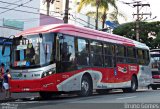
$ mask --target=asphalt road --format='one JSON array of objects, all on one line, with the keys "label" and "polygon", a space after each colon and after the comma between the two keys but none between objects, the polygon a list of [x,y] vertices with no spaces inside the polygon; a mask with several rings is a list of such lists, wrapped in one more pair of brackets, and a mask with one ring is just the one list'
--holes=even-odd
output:
[{"label": "asphalt road", "polygon": [[159,109],[160,107],[160,90],[155,90],[141,89],[134,93],[124,93],[120,90],[116,91],[113,91],[105,95],[99,95],[95,93],[93,96],[87,97],[79,97],[75,95],[63,95],[59,97],[53,98],[49,100],[42,100],[40,97],[39,98],[37,93],[32,94],[25,97],[20,97],[11,101],[0,103],[0,109],[2,108],[3,109]]}]

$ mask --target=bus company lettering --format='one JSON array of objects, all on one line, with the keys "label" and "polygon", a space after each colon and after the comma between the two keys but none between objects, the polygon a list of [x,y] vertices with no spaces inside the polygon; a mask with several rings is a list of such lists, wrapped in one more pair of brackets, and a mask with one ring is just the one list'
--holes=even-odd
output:
[{"label": "bus company lettering", "polygon": [[132,71],[138,71],[137,66],[133,66],[129,65],[129,70]]},{"label": "bus company lettering", "polygon": [[126,67],[122,68],[123,67],[118,66],[118,71],[122,72],[123,73],[127,73],[127,68]]},{"label": "bus company lettering", "polygon": [[100,84],[96,86],[99,88],[108,88],[106,85]]}]

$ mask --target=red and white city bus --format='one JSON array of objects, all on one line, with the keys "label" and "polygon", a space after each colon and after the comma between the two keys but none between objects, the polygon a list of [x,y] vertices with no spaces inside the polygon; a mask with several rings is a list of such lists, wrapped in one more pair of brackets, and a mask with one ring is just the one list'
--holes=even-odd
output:
[{"label": "red and white city bus", "polygon": [[123,89],[124,92],[134,92],[138,87],[142,87],[150,85],[152,81],[152,77],[150,67],[150,60],[149,49],[146,45],[136,41],[127,38],[90,29],[67,24],[54,24],[50,25],[42,26],[24,31],[18,35],[13,39],[13,43],[11,59],[11,71],[12,79],[10,82],[10,88],[11,92],[39,92],[41,97],[48,98],[55,94],[74,92],[81,96],[87,96],[91,95],[93,90],[95,90],[99,93],[106,93],[110,89]]},{"label": "red and white city bus", "polygon": [[151,70],[152,74],[153,82],[151,85],[151,86],[153,90],[157,90],[157,88],[160,88],[160,49],[152,49],[151,51],[150,49],[151,59]]}]

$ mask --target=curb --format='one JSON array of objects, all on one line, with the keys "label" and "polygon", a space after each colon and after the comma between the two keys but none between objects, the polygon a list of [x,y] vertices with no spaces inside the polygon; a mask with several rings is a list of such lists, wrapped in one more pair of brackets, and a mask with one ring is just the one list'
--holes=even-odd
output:
[{"label": "curb", "polygon": [[9,99],[0,100],[0,103],[12,102],[16,100],[17,99],[11,98],[7,98]]}]

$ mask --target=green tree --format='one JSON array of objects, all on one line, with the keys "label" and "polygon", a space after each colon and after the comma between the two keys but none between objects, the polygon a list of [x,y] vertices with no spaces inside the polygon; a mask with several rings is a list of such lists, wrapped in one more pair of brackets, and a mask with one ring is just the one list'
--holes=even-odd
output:
[{"label": "green tree", "polygon": [[96,14],[95,18],[96,16],[96,20],[98,20],[99,13],[98,8],[100,8],[102,15],[101,13],[101,17],[103,25],[102,27],[104,28],[104,24],[106,20],[107,16],[106,18],[107,12],[109,9],[109,5],[113,6],[115,9],[116,14],[115,14],[117,18],[118,10],[118,9],[116,5],[116,0],[81,0],[78,8],[78,12],[80,12],[83,7],[89,5],[94,6],[92,7],[97,7]]},{"label": "green tree", "polygon": [[[101,20],[103,24],[102,27],[103,28],[104,28],[105,22],[107,18],[112,21],[118,22],[116,23],[119,24],[118,21],[117,13],[115,9],[113,12],[109,13],[107,13],[107,10],[105,15],[102,9],[102,11],[100,10],[98,14],[99,15],[98,18],[99,19]],[[92,11],[89,12],[85,15],[92,17],[92,18],[96,18],[96,12]],[[123,13],[118,12],[118,16],[119,16],[125,19],[126,21],[126,18]]]},{"label": "green tree", "polygon": [[151,44],[155,45],[151,48],[160,48],[160,31],[159,31],[156,38],[154,40],[153,38],[153,43]]},{"label": "green tree", "polygon": [[[151,48],[158,48],[160,47],[159,42],[160,44],[160,21],[156,21],[158,22],[140,22],[140,42],[144,43],[150,47]],[[119,35],[129,38],[136,40],[136,39],[135,35],[136,36],[135,32],[136,22],[130,22],[132,23],[128,23],[120,25],[120,26],[113,30],[113,33]]]},{"label": "green tree", "polygon": [[125,23],[127,24],[123,24],[119,26],[115,29],[114,28],[113,33],[121,36],[127,37],[133,39],[134,39],[135,34],[134,30],[135,26],[134,28],[134,23]]},{"label": "green tree", "polygon": [[49,15],[50,4],[53,4],[55,0],[43,0],[44,4],[47,3],[46,7],[47,9],[47,15]]}]

